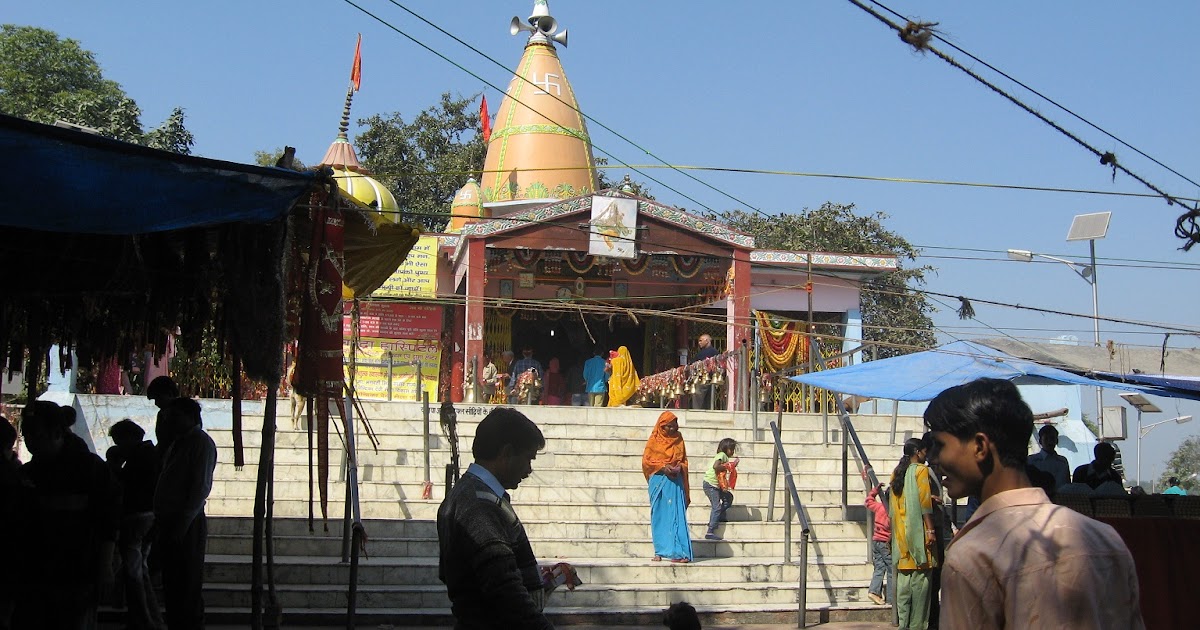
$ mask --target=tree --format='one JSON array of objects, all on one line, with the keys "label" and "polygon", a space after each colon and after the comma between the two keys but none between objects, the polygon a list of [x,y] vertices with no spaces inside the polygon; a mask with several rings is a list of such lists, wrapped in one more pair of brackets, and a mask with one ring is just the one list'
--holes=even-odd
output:
[{"label": "tree", "polygon": [[373,176],[392,191],[405,215],[405,221],[437,232],[445,227],[453,197],[471,175],[479,180],[486,149],[478,130],[480,122],[474,98],[455,98],[444,92],[439,103],[421,112],[409,123],[397,112],[385,115],[374,115],[358,122],[368,128],[356,137],[355,143],[364,166],[372,171]]},{"label": "tree", "polygon": [[1200,437],[1193,436],[1184,441],[1174,452],[1167,463],[1166,467],[1156,486],[1159,491],[1169,487],[1168,478],[1173,477],[1178,478],[1180,487],[1186,489],[1190,495],[1200,492],[1200,483],[1193,475],[1200,471]]},{"label": "tree", "polygon": [[184,113],[182,108],[176,107],[168,118],[159,127],[148,132],[143,137],[143,143],[147,146],[184,155],[190,155],[191,148],[194,144],[194,135],[184,127]]},{"label": "tree", "polygon": [[932,347],[936,341],[930,314],[934,309],[925,296],[913,288],[924,283],[926,273],[934,270],[931,266],[904,267],[905,261],[914,261],[920,252],[905,239],[884,226],[887,215],[880,212],[862,216],[854,214],[854,206],[827,202],[814,211],[806,209],[800,214],[765,215],[738,210],[708,214],[712,218],[754,236],[758,247],[798,251],[838,252],[897,256],[897,270],[862,282],[861,303],[864,340],[888,344],[878,347],[877,358],[886,358]]},{"label": "tree", "polygon": [[40,123],[52,124],[59,120],[94,129],[107,137],[187,154],[193,142],[192,136],[183,125],[183,109],[177,108],[159,128],[145,134],[140,123],[141,110],[116,82],[105,79],[93,53],[83,48],[77,40],[59,38],[55,32],[40,28],[7,24],[0,27],[0,112]]},{"label": "tree", "polygon": [[[608,177],[607,169],[601,168],[597,168],[597,190],[602,190],[610,188],[619,188],[627,184],[630,188],[630,192],[635,195],[647,199],[654,200],[655,198],[649,193],[649,186],[642,182],[630,179],[626,174],[622,180],[614,180]],[[602,157],[596,157],[595,162],[598,167],[608,166],[609,159]]]}]

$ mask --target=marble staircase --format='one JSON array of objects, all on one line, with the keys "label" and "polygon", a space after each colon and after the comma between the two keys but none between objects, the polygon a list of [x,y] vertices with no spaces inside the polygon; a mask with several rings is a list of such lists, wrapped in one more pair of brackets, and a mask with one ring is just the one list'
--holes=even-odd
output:
[{"label": "marble staircase", "polygon": [[[794,621],[801,570],[807,575],[807,604],[811,614],[824,618],[887,619],[888,610],[870,603],[865,594],[871,571],[866,523],[842,520],[841,439],[836,418],[829,418],[826,440],[821,415],[784,415],[782,434],[804,509],[812,524],[808,567],[798,567],[800,530],[793,526],[790,563],[784,563],[783,483],[780,471],[773,521],[766,521],[773,447],[766,425],[775,415],[760,414],[757,432],[748,413],[677,411],[691,462],[692,505],[688,510],[697,561],[687,565],[653,562],[645,479],[640,470],[642,446],[660,410],[563,407],[520,407],[543,429],[548,445],[533,463],[534,471],[511,496],[541,562],[565,560],[576,566],[584,584],[574,591],[558,590],[549,601],[548,613],[558,624],[655,622],[670,603],[686,599],[712,619]],[[444,495],[444,469],[451,453],[432,410],[430,448],[432,499],[421,499],[425,477],[421,411],[414,403],[368,403],[365,410],[380,447],[359,438],[360,504],[368,540],[359,571],[357,621],[368,624],[435,625],[449,621],[449,602],[437,575],[436,510]],[[307,431],[292,429],[284,402],[276,441],[275,534],[275,586],[287,626],[344,623],[350,565],[341,562],[341,533],[347,461],[336,433],[331,432],[328,520],[321,522],[319,505],[313,531],[309,532]],[[221,451],[207,512],[210,516],[205,598],[213,622],[244,623],[250,606],[251,528],[261,416],[245,418],[248,464],[238,471],[232,464],[232,437],[228,430],[210,429]],[[735,506],[719,531],[723,541],[703,540],[709,507],[701,489],[701,472],[723,437],[738,439],[741,460]],[[854,424],[874,466],[890,470],[900,448],[891,443],[892,417],[859,415]],[[462,470],[468,465],[474,428],[490,407],[466,404],[457,408]],[[896,443],[921,430],[920,418],[900,417]],[[855,475],[850,482],[851,503],[860,504],[863,484]],[[850,464],[855,471],[859,465],[851,447]]]}]

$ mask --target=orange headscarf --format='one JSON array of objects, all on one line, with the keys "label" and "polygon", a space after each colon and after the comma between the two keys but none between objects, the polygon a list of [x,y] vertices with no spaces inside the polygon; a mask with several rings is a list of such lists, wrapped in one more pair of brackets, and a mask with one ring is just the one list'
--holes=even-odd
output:
[{"label": "orange headscarf", "polygon": [[688,479],[688,463],[684,439],[679,432],[673,437],[665,435],[663,427],[678,418],[671,411],[664,411],[659,417],[645,447],[642,462],[643,473],[647,480],[665,465],[672,464],[680,464],[682,468],[683,481],[685,496],[690,504],[690,485]]},{"label": "orange headscarf", "polygon": [[609,407],[616,407],[624,405],[637,391],[640,381],[627,347],[621,345],[617,352],[617,356],[611,359],[611,372],[608,383]]}]

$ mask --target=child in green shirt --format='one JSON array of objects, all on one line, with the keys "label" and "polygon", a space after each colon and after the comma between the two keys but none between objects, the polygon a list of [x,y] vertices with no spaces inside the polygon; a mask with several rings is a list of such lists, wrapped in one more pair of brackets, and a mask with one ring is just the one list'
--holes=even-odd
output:
[{"label": "child in green shirt", "polygon": [[723,540],[716,533],[717,524],[726,520],[725,514],[733,502],[732,485],[727,481],[722,482],[722,478],[729,478],[736,475],[736,466],[739,460],[733,457],[737,444],[733,438],[723,438],[718,446],[717,452],[709,466],[705,469],[703,485],[703,489],[711,504],[711,509],[707,532],[705,538],[709,540]]}]

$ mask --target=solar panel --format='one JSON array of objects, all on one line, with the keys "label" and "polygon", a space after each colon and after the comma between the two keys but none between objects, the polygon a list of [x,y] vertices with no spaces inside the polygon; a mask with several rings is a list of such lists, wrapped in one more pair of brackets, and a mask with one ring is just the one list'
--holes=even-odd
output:
[{"label": "solar panel", "polygon": [[1096,213],[1077,215],[1074,218],[1067,237],[1066,241],[1103,239],[1106,235],[1110,220],[1111,212]]}]

